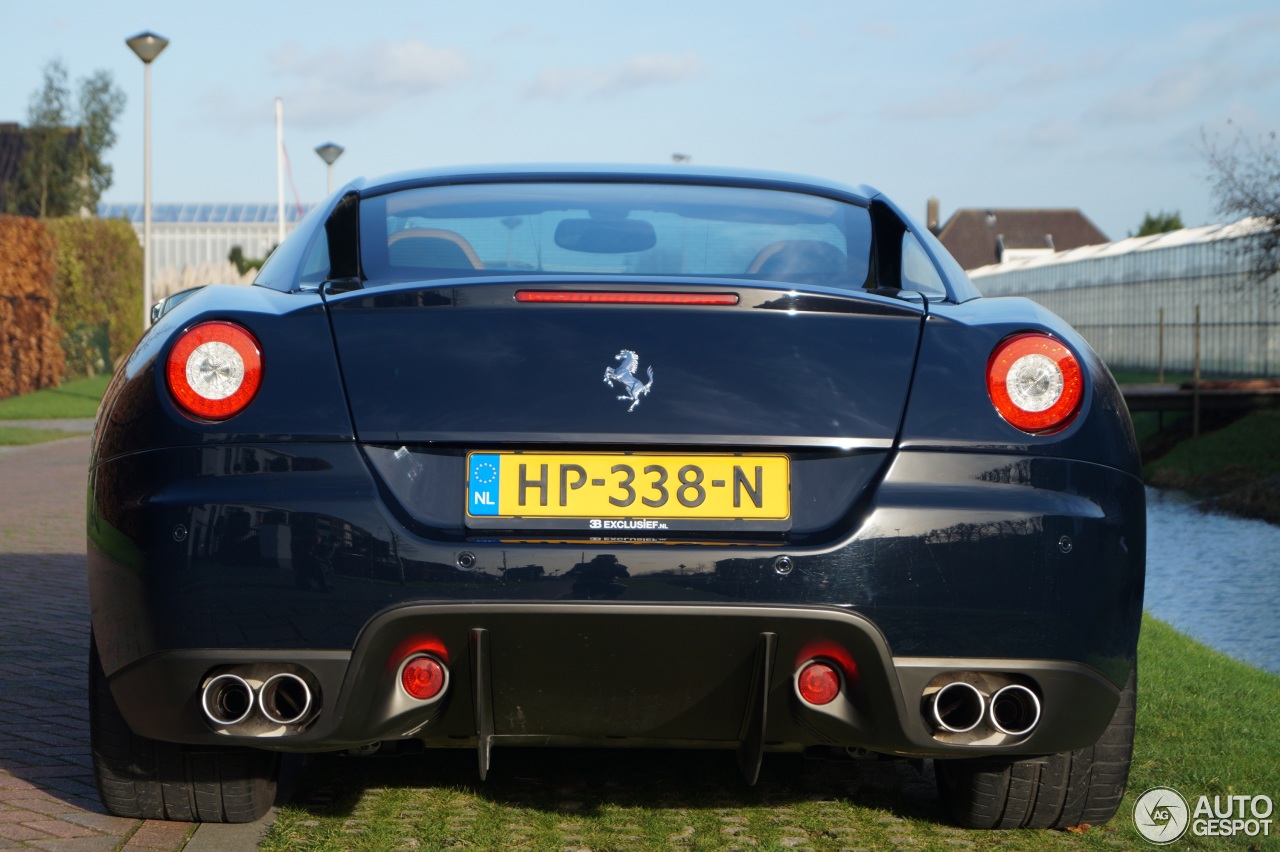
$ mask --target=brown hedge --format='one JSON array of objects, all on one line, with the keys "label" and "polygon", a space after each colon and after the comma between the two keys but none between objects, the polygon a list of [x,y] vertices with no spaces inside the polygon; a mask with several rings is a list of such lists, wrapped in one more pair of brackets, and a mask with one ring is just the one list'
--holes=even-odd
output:
[{"label": "brown hedge", "polygon": [[0,215],[0,399],[58,385],[63,375],[64,357],[61,345],[62,332],[53,320],[58,305],[54,294],[55,244],[51,235],[40,221],[24,217]]},{"label": "brown hedge", "polygon": [[108,373],[131,348],[142,332],[142,251],[136,233],[130,224],[120,219],[95,219],[67,217],[44,221],[55,239],[57,266],[53,288],[58,306],[56,319],[63,332],[68,371],[83,374]]}]

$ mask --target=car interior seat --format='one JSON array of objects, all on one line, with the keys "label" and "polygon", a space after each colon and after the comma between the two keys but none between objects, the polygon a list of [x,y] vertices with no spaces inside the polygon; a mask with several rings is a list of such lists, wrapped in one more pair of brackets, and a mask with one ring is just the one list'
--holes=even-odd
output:
[{"label": "car interior seat", "polygon": [[746,270],[747,274],[755,275],[765,278],[784,280],[797,280],[798,276],[815,277],[843,277],[847,275],[847,257],[840,249],[830,243],[818,240],[785,240],[768,244],[758,252]]},{"label": "car interior seat", "polygon": [[388,240],[388,258],[390,265],[398,267],[456,269],[483,269],[484,265],[470,244],[460,235],[450,230],[413,228],[392,233]]}]

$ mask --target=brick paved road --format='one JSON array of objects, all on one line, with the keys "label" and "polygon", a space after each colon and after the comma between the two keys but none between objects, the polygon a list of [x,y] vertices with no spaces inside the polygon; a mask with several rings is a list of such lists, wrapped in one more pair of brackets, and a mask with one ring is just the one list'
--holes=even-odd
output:
[{"label": "brick paved road", "polygon": [[54,850],[104,849],[149,850],[182,849],[192,825],[133,820],[108,817],[98,800],[90,767],[85,676],[87,663],[88,613],[84,560],[84,502],[90,439],[79,437],[0,453],[0,849],[30,847]]}]

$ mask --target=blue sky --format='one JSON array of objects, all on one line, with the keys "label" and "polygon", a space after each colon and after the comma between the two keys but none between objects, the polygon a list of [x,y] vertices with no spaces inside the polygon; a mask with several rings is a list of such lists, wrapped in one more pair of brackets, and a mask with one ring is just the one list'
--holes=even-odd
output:
[{"label": "blue sky", "polygon": [[142,195],[143,68],[123,39],[147,29],[172,41],[153,66],[153,193],[155,202],[275,200],[274,98],[284,98],[285,138],[300,199],[314,202],[324,194],[324,166],[312,149],[331,139],[347,149],[334,168],[338,180],[426,166],[496,162],[569,161],[663,163],[678,151],[700,163],[794,171],[877,186],[922,219],[927,197],[939,196],[944,220],[958,207],[1080,207],[1113,239],[1136,229],[1145,211],[1179,210],[1189,226],[1217,221],[1204,166],[1202,134],[1229,141],[1238,127],[1255,136],[1280,128],[1280,9],[1274,1],[1188,0],[1156,3],[896,2],[667,2],[511,2],[358,4],[353,2],[8,3],[0,62],[0,121],[26,121],[28,101],[48,60],[61,57],[74,80],[106,68],[129,97],[109,159],[116,170],[106,201],[137,201]]}]

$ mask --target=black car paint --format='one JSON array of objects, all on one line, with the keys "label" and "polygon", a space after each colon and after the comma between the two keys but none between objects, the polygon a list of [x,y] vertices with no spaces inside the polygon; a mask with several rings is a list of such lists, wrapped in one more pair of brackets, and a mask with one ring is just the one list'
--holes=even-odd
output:
[{"label": "black car paint", "polygon": [[[1059,672],[1097,671],[1118,690],[1133,665],[1142,598],[1144,500],[1128,416],[1110,375],[1081,339],[1052,315],[1022,300],[974,299],[971,286],[939,263],[953,293],[947,301],[818,291],[791,294],[748,283],[729,285],[746,297],[739,308],[583,308],[598,341],[565,340],[572,308],[549,311],[503,302],[519,281],[454,282],[329,293],[302,291],[287,272],[319,238],[346,239],[321,214],[286,241],[263,276],[278,287],[206,288],[165,313],[118,372],[100,410],[90,481],[89,570],[94,629],[103,662],[132,727],[156,738],[213,743],[227,738],[201,728],[193,702],[200,680],[219,660],[317,658],[331,697],[358,700],[349,690],[364,677],[350,653],[370,638],[370,625],[408,607],[544,607],[586,614],[629,605],[662,616],[670,606],[718,606],[724,615],[761,606],[784,608],[759,629],[786,625],[798,606],[820,621],[839,611],[864,619],[902,671],[882,661],[883,686],[897,690],[911,659],[1060,661]],[[461,505],[461,457],[477,443],[595,444],[721,449],[727,433],[740,450],[785,448],[815,472],[800,479],[798,517],[814,519],[782,535],[689,536],[673,541],[605,540],[569,530],[557,535],[470,533],[448,513]],[[824,326],[870,321],[912,330],[911,362],[877,363],[874,348],[854,353],[835,399],[901,400],[853,429],[821,428],[810,376],[788,371],[766,332],[710,368],[769,425],[763,432],[714,421],[677,379],[706,367],[679,361],[696,324],[737,318],[753,329],[781,320]],[[194,422],[170,402],[161,365],[177,332],[207,318],[241,322],[264,343],[264,381],[255,403],[228,423]],[[1066,342],[1081,360],[1087,384],[1080,414],[1056,435],[1028,436],[1003,421],[988,402],[985,361],[1001,338],[1026,330],[1045,330]],[[396,321],[433,312],[452,315],[441,329],[492,341],[524,335],[536,315],[549,319],[535,354],[499,372],[484,360],[456,362],[468,384],[456,387],[432,373],[436,360],[402,348],[379,369],[378,338],[413,339]],[[586,391],[559,410],[550,399],[558,371],[582,368],[591,387],[612,353],[599,348],[631,328],[643,338],[645,357],[668,359],[662,391],[629,416],[603,390],[593,412]],[[409,470],[386,458],[402,444],[419,469],[446,481],[437,504],[418,504]],[[186,701],[162,712],[145,698],[158,672],[171,672]],[[1043,735],[1046,745],[1084,744],[1096,729],[1065,723]],[[626,568],[607,584],[582,583],[583,569],[605,555]],[[900,752],[928,753],[928,742],[887,734],[866,744]],[[666,406],[685,426],[644,429],[645,416]],[[1104,725],[1115,696],[1102,688],[1087,703]],[[488,430],[467,416],[476,405],[494,405]],[[775,675],[776,700],[786,702],[788,683]],[[822,511],[805,512],[805,482]],[[334,348],[343,332],[356,334],[354,348]],[[542,404],[539,429],[521,425]],[[327,747],[316,733],[295,747]],[[451,391],[459,396],[438,409],[432,399]],[[912,700],[899,697],[896,714],[912,713]],[[744,385],[755,380],[768,391],[752,397]],[[331,197],[326,211],[362,189]],[[653,738],[668,742],[679,737],[664,729]],[[561,278],[537,286],[581,285]],[[794,570],[776,569],[785,554]]]}]

